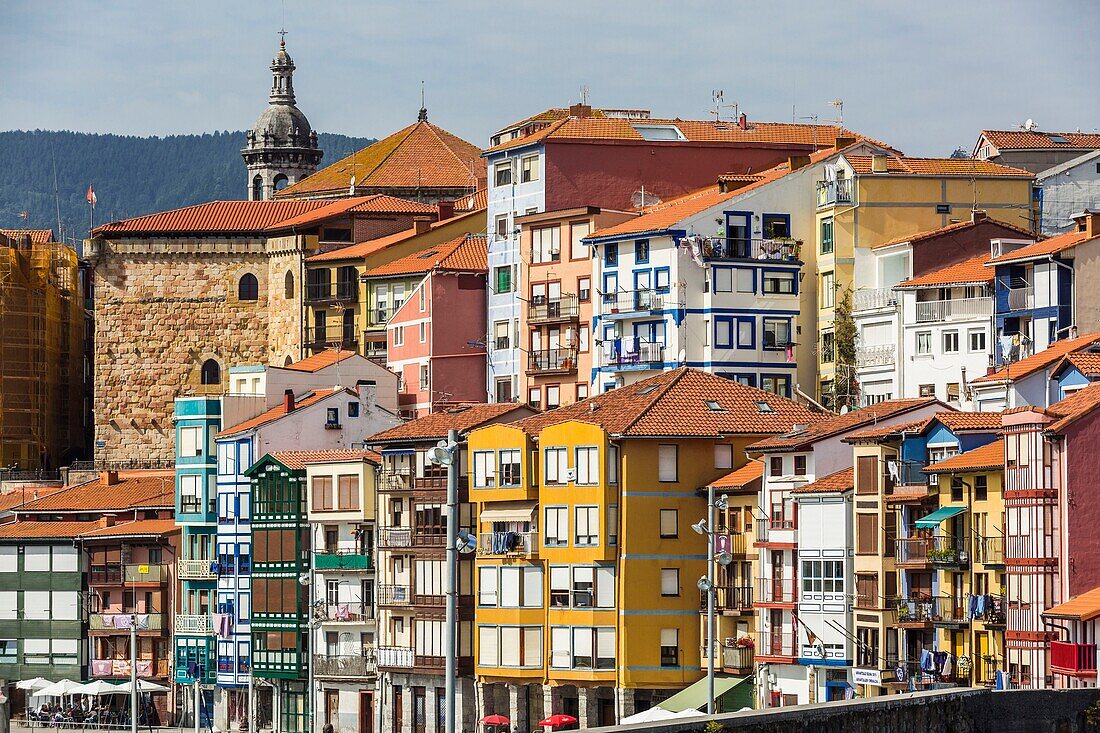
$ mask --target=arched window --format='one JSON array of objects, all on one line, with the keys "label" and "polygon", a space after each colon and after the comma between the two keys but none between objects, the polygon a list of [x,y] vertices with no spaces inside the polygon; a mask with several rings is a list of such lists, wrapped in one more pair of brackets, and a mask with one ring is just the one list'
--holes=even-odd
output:
[{"label": "arched window", "polygon": [[204,385],[217,385],[221,383],[221,368],[217,361],[213,359],[207,359],[203,364],[201,370],[201,383]]},{"label": "arched window", "polygon": [[295,282],[293,273],[291,271],[287,271],[284,280],[284,297],[289,300],[294,298]]},{"label": "arched window", "polygon": [[252,181],[252,200],[263,200],[264,196],[262,175],[257,174]]},{"label": "arched window", "polygon": [[284,362],[284,366],[290,366],[293,362],[292,358],[289,354],[285,358]]},{"label": "arched window", "polygon": [[246,273],[240,279],[238,285],[238,299],[242,301],[256,301],[258,298],[258,282],[256,277],[251,273]]},{"label": "arched window", "polygon": [[288,177],[284,174],[280,173],[274,177],[273,182],[273,190],[277,191],[281,190],[287,186],[289,182]]}]

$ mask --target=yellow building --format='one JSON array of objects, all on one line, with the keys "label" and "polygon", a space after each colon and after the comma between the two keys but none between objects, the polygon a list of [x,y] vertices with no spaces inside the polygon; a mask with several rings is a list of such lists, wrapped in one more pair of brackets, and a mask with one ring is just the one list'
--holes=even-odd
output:
[{"label": "yellow building", "polygon": [[[830,404],[834,387],[837,345],[834,332],[834,316],[846,290],[860,286],[853,282],[856,258],[869,256],[871,246],[915,233],[937,229],[954,222],[969,220],[971,210],[985,210],[989,217],[1028,230],[1032,229],[1032,172],[979,160],[947,158],[912,158],[886,152],[872,155],[843,153],[826,169],[817,189],[816,258],[807,258],[807,263],[815,262],[816,270],[805,273],[816,279],[818,336],[817,347],[819,375],[817,394]],[[842,384],[837,390],[839,397],[845,394]]]},{"label": "yellow building", "polygon": [[544,716],[559,713],[575,716],[582,727],[609,725],[660,702],[702,679],[699,577],[706,575],[706,539],[690,527],[707,512],[701,488],[745,464],[745,447],[761,437],[786,432],[793,424],[814,422],[823,416],[790,400],[690,368],[679,368],[614,391],[510,424],[485,427],[468,434],[470,498],[479,509],[479,549],[475,564],[475,673],[481,690],[479,715],[502,714],[522,729],[532,729]]}]

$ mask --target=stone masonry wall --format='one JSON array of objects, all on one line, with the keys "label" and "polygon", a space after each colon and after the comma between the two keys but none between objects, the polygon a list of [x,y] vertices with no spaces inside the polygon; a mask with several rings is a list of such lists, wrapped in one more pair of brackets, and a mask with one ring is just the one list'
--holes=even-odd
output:
[{"label": "stone masonry wall", "polygon": [[[302,325],[302,306],[305,282],[303,267],[303,252],[294,245],[298,238],[286,237],[269,241],[267,262],[269,287],[267,302],[269,338],[269,363],[278,366],[284,366],[288,357],[294,362],[305,356],[301,351]],[[287,298],[286,277],[288,272],[292,274],[294,283],[292,297]]]}]

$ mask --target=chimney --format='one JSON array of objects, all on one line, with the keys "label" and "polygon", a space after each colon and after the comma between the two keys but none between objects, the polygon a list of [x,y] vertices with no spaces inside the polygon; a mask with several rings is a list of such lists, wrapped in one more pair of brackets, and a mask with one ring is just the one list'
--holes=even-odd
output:
[{"label": "chimney", "polygon": [[841,150],[855,143],[856,139],[850,136],[837,136],[833,145],[835,150]]},{"label": "chimney", "polygon": [[111,527],[115,525],[115,516],[112,514],[106,514],[97,519],[97,526],[101,528]]},{"label": "chimney", "polygon": [[119,481],[118,472],[114,470],[105,470],[100,473],[101,484],[104,486],[110,486],[118,484]]},{"label": "chimney", "polygon": [[792,172],[810,164],[810,156],[806,155],[788,156],[789,170]]},{"label": "chimney", "polygon": [[455,207],[455,201],[440,201],[436,203],[437,209],[437,217],[438,221],[444,221],[454,217]]},{"label": "chimney", "polygon": [[295,408],[295,401],[293,389],[285,389],[284,394],[283,401],[284,413],[291,413]]},{"label": "chimney", "polygon": [[361,402],[365,405],[374,405],[376,401],[377,387],[375,380],[358,380],[355,387]]},{"label": "chimney", "polygon": [[592,109],[590,105],[584,104],[574,104],[569,107],[569,117],[586,118],[591,116]]},{"label": "chimney", "polygon": [[871,172],[878,174],[888,172],[888,160],[886,154],[873,154],[871,160]]},{"label": "chimney", "polygon": [[748,125],[747,116],[745,113],[741,113],[738,119],[738,125],[740,129],[744,131],[748,129]]},{"label": "chimney", "polygon": [[426,217],[417,217],[413,219],[413,226],[416,235],[420,235],[429,231],[431,223],[431,219]]},{"label": "chimney", "polygon": [[987,211],[975,209],[971,211],[971,222],[976,224],[987,219],[988,218]]},{"label": "chimney", "polygon": [[1083,213],[1083,221],[1078,231],[1084,231],[1089,238],[1097,236],[1100,236],[1100,212],[1095,212],[1086,209]]}]

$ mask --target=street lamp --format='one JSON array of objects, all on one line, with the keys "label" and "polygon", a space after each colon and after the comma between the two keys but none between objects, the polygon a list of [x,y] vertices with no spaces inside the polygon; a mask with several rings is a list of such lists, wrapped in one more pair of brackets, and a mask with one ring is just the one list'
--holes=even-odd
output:
[{"label": "street lamp", "polygon": [[727,566],[734,560],[732,554],[726,550],[715,553],[715,511],[728,509],[728,496],[724,494],[715,499],[713,487],[708,487],[707,518],[701,519],[691,526],[696,533],[707,537],[708,548],[707,555],[707,573],[697,581],[697,587],[707,595],[707,680],[708,684],[707,715],[714,715],[715,679],[714,647],[715,627],[715,585],[714,570],[715,564]]},{"label": "street lamp", "polygon": [[444,645],[446,653],[445,668],[445,733],[456,733],[455,718],[456,712],[455,697],[457,662],[456,625],[457,607],[457,555],[460,551],[464,553],[472,551],[477,543],[465,530],[460,532],[458,528],[458,511],[457,490],[458,466],[454,464],[457,458],[458,431],[451,429],[446,439],[427,451],[427,457],[430,463],[447,467],[447,493],[446,512],[447,520],[446,569],[447,579]]}]

